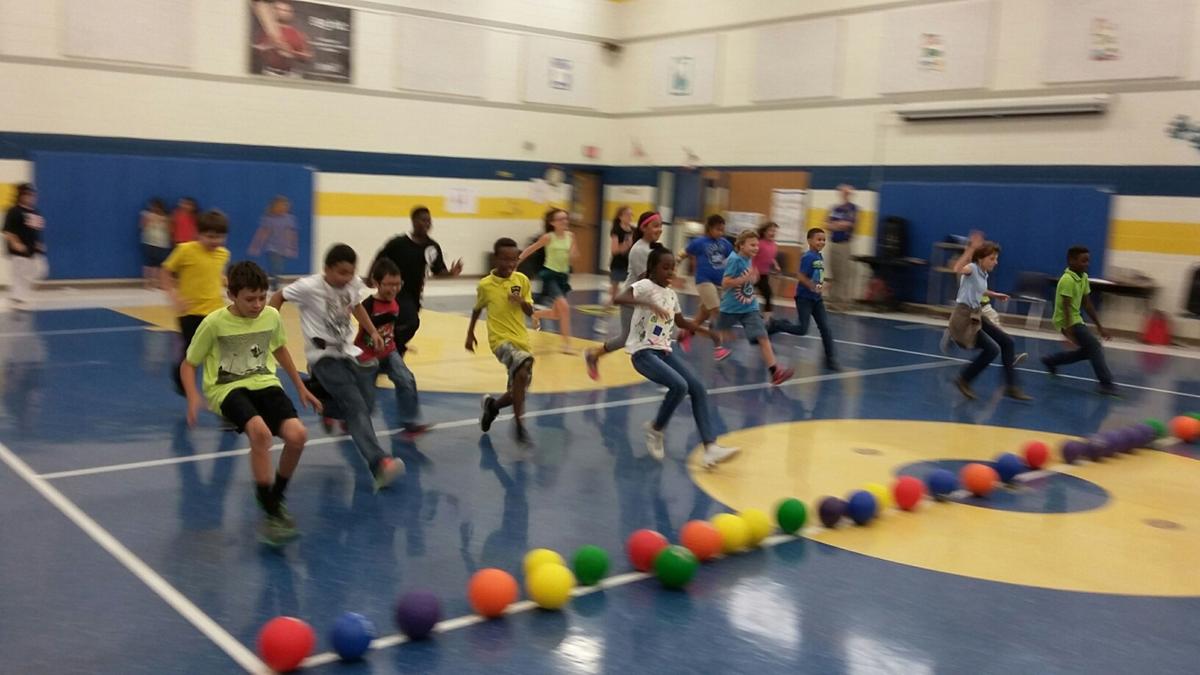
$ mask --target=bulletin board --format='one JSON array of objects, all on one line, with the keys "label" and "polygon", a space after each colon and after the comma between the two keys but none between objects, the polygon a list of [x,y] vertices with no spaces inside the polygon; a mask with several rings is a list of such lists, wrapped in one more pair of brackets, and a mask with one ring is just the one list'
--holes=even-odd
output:
[{"label": "bulletin board", "polygon": [[993,4],[992,0],[970,0],[962,2],[948,3],[894,10],[886,13],[880,57],[880,93],[973,89],[986,87],[989,82]]},{"label": "bulletin board", "polygon": [[[487,94],[485,76],[492,30],[456,22],[402,15],[396,17],[396,87],[400,89],[482,98]],[[454,45],[454,50],[447,50],[445,45]]]},{"label": "bulletin board", "polygon": [[758,29],[756,37],[756,56],[753,101],[772,101],[827,97],[835,96],[841,50],[842,20],[830,19],[787,23]]},{"label": "bulletin board", "polygon": [[1055,27],[1045,33],[1044,68],[1046,82],[1072,82],[1125,79],[1174,78],[1185,76],[1189,40],[1194,14],[1193,3],[1182,0],[1058,0],[1046,4],[1046,25]]},{"label": "bulletin board", "polygon": [[523,98],[526,102],[586,108],[595,108],[598,100],[598,61],[601,47],[593,42],[530,35],[525,37],[523,45],[524,55],[524,69]]}]

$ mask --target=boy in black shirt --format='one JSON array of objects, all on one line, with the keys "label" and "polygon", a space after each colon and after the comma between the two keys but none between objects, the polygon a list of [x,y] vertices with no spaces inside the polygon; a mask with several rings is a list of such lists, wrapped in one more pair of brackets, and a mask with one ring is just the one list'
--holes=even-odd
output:
[{"label": "boy in black shirt", "polygon": [[462,273],[463,265],[461,259],[456,261],[448,269],[439,244],[427,235],[432,226],[432,221],[429,209],[423,206],[416,206],[410,214],[413,230],[411,234],[397,236],[389,240],[376,256],[376,261],[387,258],[398,268],[402,283],[400,294],[412,300],[415,305],[420,308],[425,279],[430,271],[435,276],[457,276]]},{"label": "boy in black shirt", "polygon": [[3,231],[12,267],[11,300],[14,310],[28,310],[33,282],[45,276],[46,268],[45,255],[46,251],[42,236],[45,221],[36,208],[37,190],[31,183],[23,183],[17,186],[17,203],[7,212],[4,222]]}]

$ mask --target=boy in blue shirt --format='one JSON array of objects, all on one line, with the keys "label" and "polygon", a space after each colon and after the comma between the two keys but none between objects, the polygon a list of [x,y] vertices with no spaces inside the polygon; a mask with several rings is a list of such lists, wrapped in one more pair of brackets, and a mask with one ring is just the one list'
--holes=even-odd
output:
[{"label": "boy in blue shirt", "polygon": [[779,385],[791,378],[794,373],[793,369],[778,366],[773,351],[759,308],[754,284],[758,281],[758,273],[751,263],[758,250],[759,239],[755,230],[747,230],[739,234],[734,246],[736,253],[730,256],[726,263],[722,285],[725,290],[720,302],[720,313],[716,326],[722,334],[722,343],[727,343],[735,326],[741,325],[749,342],[758,345],[771,376],[772,385]]},{"label": "boy in blue shirt", "polygon": [[[727,259],[733,252],[733,246],[724,238],[725,220],[720,214],[712,214],[706,220],[705,236],[693,239],[687,246],[683,253],[692,259],[692,266],[695,272],[695,283],[701,309],[691,322],[701,326],[711,316],[717,313],[722,302],[719,290],[722,286]],[[680,331],[678,340],[685,352],[690,351],[690,331]],[[730,354],[730,350],[718,344],[714,349],[714,360],[721,361]]]},{"label": "boy in blue shirt", "polygon": [[828,324],[827,312],[822,294],[824,289],[825,263],[822,252],[826,245],[827,237],[823,229],[817,228],[808,230],[807,237],[809,248],[800,261],[795,299],[798,321],[794,323],[785,320],[773,319],[768,323],[767,330],[768,335],[782,332],[794,335],[807,335],[810,319],[814,320],[821,336],[825,354],[825,369],[835,372],[841,370],[836,362],[833,337]]}]

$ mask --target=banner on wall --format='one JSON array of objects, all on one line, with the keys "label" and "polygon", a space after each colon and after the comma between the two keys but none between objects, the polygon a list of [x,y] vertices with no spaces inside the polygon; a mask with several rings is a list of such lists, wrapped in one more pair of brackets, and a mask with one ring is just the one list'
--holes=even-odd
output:
[{"label": "banner on wall", "polygon": [[351,83],[352,9],[308,2],[288,1],[250,0],[249,7],[251,15],[250,72],[255,75],[345,83]]}]

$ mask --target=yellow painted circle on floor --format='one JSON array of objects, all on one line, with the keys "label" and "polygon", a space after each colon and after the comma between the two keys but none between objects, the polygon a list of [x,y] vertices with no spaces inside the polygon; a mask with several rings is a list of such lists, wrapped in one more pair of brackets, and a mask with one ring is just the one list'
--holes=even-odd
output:
[{"label": "yellow painted circle on floor", "polygon": [[[478,343],[474,354],[465,350],[465,339],[470,317],[425,309],[421,313],[421,327],[411,345],[414,349],[404,360],[413,372],[420,391],[459,393],[503,393],[507,385],[507,371],[488,348],[485,320],[481,318],[476,327]],[[642,383],[647,381],[633,369],[629,356],[622,350],[609,354],[600,361],[601,380],[595,382],[587,376],[582,354],[584,349],[597,346],[600,342],[573,338],[570,345],[576,353],[569,355],[561,353],[562,340],[557,333],[530,331],[535,358],[532,393],[562,393],[599,390]],[[171,309],[163,306],[114,308],[119,312],[146,322],[157,330],[178,330],[177,321]],[[307,371],[298,313],[294,305],[285,303],[282,311],[291,355],[298,369]],[[384,377],[378,382],[383,388],[392,386]]]},{"label": "yellow painted circle on floor", "polygon": [[[966,504],[925,502],[913,513],[891,510],[866,527],[845,526],[812,534],[814,540],[858,553],[931,570],[1001,582],[1072,591],[1159,596],[1200,596],[1200,575],[1195,572],[1200,556],[1200,510],[1196,505],[1200,461],[1163,452],[1145,451],[1096,464],[1087,463],[1059,469],[1107,490],[1110,499],[1098,509],[1066,513],[1032,513],[983,508]],[[733,509],[758,508],[772,512],[780,498],[797,497],[808,503],[815,520],[815,503],[822,495],[843,495],[872,481],[890,486],[899,468],[917,462],[950,459],[987,460],[1004,451],[1017,451],[1026,440],[1041,439],[1056,448],[1070,436],[1002,427],[935,422],[886,420],[830,420],[776,424],[746,429],[722,436],[721,444],[743,448],[739,456],[709,473],[700,468],[698,448],[688,466],[699,487]]]}]

